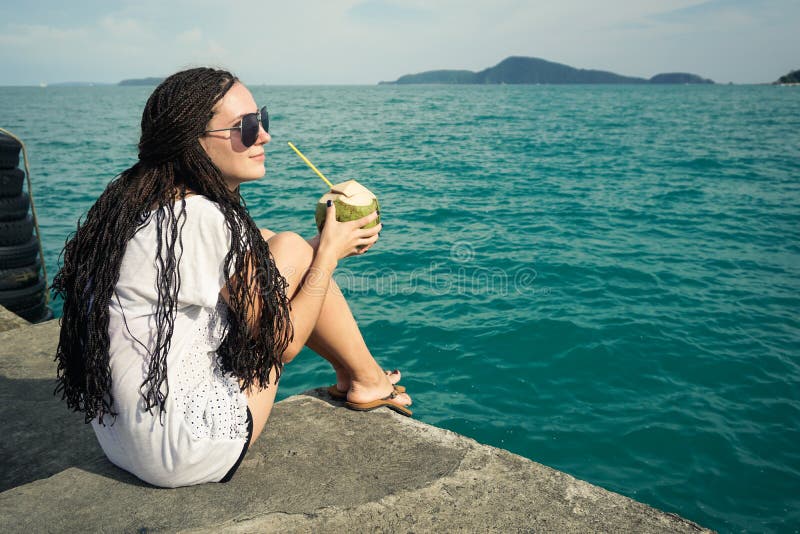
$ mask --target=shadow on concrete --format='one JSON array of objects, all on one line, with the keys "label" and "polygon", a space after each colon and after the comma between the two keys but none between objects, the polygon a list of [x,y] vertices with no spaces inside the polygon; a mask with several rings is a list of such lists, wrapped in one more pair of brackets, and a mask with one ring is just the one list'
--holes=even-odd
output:
[{"label": "shadow on concrete", "polygon": [[[3,460],[0,470],[0,492],[52,476],[70,468],[76,468],[123,483],[146,488],[155,488],[111,463],[101,449],[90,425],[85,423],[83,414],[70,411],[62,399],[54,394],[57,381],[45,379],[11,379],[0,375],[0,418],[6,423],[0,442],[0,456]],[[344,401],[331,398],[323,387],[297,396],[314,398],[332,408],[344,407]],[[272,441],[278,424],[272,416],[260,440],[253,446],[255,451],[261,443]],[[244,458],[249,459],[259,454],[252,451]],[[352,416],[354,412],[345,411],[344,414]]]},{"label": "shadow on concrete", "polygon": [[5,491],[12,488],[54,475],[69,468],[74,467],[130,484],[148,486],[137,478],[118,468],[108,461],[98,443],[90,425],[84,423],[83,414],[69,411],[65,402],[53,394],[56,385],[55,380],[37,379],[11,379],[0,376],[0,418],[3,422],[3,431],[0,440],[0,456],[3,462],[0,471],[0,491]]}]

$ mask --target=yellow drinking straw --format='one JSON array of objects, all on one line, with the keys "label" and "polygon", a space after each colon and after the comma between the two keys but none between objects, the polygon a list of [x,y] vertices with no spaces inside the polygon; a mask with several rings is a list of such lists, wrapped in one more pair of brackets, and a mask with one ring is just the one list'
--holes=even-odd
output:
[{"label": "yellow drinking straw", "polygon": [[309,167],[316,172],[317,175],[333,190],[334,185],[311,163],[295,146],[292,142],[288,142],[288,144]]}]

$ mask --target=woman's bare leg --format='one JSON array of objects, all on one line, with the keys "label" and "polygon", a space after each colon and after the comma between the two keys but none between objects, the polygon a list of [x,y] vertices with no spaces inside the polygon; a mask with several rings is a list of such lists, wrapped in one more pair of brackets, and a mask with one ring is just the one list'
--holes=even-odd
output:
[{"label": "woman's bare leg", "polygon": [[269,378],[269,385],[265,388],[252,388],[245,391],[249,408],[253,419],[253,430],[250,442],[252,446],[263,430],[273,407],[278,385],[278,381],[275,376],[275,368],[270,371]]},{"label": "woman's bare leg", "polygon": [[[350,389],[351,376],[343,364],[336,356],[332,348],[324,343],[324,339],[320,339],[313,331],[306,345],[330,363],[334,369],[337,377],[337,387],[340,391],[345,392]],[[268,241],[277,234],[269,229],[260,229],[261,233],[264,239]],[[399,372],[390,375],[390,380],[395,384],[399,379]],[[335,286],[335,290],[340,291],[334,279],[330,283]]]},{"label": "woman's bare leg", "polygon": [[[349,375],[350,381],[348,399],[353,402],[367,402],[388,396],[393,390],[392,382],[375,360],[368,349],[362,335],[346,301],[335,281],[331,281],[317,322],[310,338],[310,348],[321,355],[331,363],[337,371],[337,375],[343,371]],[[302,290],[302,283],[312,261],[314,252],[310,245],[299,235],[289,232],[285,232],[269,238],[270,249],[280,272],[288,281],[287,294],[291,299],[297,290]],[[393,399],[399,404],[406,405],[411,404],[411,398],[404,394]]]},{"label": "woman's bare leg", "polygon": [[[384,373],[369,351],[347,303],[335,281],[331,280],[317,323],[307,343],[309,347],[331,363],[337,374],[337,384],[342,391],[348,389],[348,400],[355,402],[367,402],[388,396],[393,390],[393,383],[399,379],[399,373],[391,376]],[[287,294],[290,298],[301,288],[303,281],[313,259],[313,248],[297,234],[286,232],[278,234],[262,229],[262,234],[268,241],[277,267],[288,283]],[[247,390],[248,403],[253,419],[253,443],[263,430],[274,403],[278,384],[273,370],[270,374],[268,387]],[[411,398],[406,394],[400,394],[391,401],[403,405],[411,405]]]},{"label": "woman's bare leg", "polygon": [[[337,383],[337,389],[343,393],[348,391],[351,387],[352,375],[342,360],[343,358],[340,354],[341,347],[331,345],[325,340],[334,336],[338,328],[344,328],[348,331],[354,329],[358,332],[355,351],[362,354],[366,353],[373,358],[368,349],[350,309],[337,283],[332,279],[324,305],[334,306],[333,301],[338,300],[335,295],[341,296],[344,303],[344,309],[341,316],[332,315],[344,324],[336,325],[329,321],[318,322],[305,345],[331,363],[336,373]],[[399,370],[385,371],[391,383],[395,384],[399,381],[401,376]],[[328,316],[324,308],[319,317]],[[325,332],[326,328],[333,332]],[[338,313],[334,310],[329,313]]]}]

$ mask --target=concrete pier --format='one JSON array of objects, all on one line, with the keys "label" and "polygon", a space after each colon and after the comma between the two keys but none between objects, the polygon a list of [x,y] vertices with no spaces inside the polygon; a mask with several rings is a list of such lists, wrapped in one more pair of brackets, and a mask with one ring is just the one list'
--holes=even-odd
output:
[{"label": "concrete pier", "polygon": [[449,532],[709,532],[697,524],[603,489],[527,459],[384,409],[365,413],[349,411],[320,388],[277,402],[264,433],[249,451],[232,482],[173,489],[153,488],[107,462],[82,414],[70,413],[63,402],[53,396],[55,369],[54,356],[59,330],[57,320],[31,326],[0,308],[0,415],[5,423],[0,441],[3,460],[0,476],[0,532],[293,532],[298,531]]}]

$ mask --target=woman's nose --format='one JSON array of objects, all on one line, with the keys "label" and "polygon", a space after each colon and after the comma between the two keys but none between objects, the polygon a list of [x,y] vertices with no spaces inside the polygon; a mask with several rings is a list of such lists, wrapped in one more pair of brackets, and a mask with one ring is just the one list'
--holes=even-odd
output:
[{"label": "woman's nose", "polygon": [[271,135],[263,128],[263,125],[259,124],[259,131],[258,140],[261,144],[265,144],[269,143],[271,139]]}]

